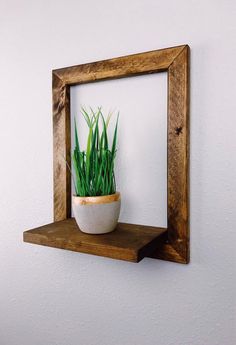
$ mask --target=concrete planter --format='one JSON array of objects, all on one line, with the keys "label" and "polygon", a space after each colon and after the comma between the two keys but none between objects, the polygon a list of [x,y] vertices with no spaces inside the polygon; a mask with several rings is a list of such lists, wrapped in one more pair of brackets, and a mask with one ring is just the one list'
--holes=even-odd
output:
[{"label": "concrete planter", "polygon": [[120,199],[120,193],[118,192],[112,195],[89,197],[85,197],[73,196],[72,203],[73,210],[76,221],[81,231],[90,234],[103,234],[108,233],[114,230],[117,224],[119,216],[121,200]]}]

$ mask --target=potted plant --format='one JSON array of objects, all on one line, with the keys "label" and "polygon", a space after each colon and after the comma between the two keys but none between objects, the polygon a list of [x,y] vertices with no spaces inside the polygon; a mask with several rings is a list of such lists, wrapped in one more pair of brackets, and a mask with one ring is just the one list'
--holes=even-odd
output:
[{"label": "potted plant", "polygon": [[75,145],[72,156],[73,168],[74,172],[73,177],[75,189],[75,194],[72,198],[72,207],[76,221],[81,231],[90,234],[102,234],[110,232],[114,230],[117,224],[119,216],[121,200],[120,199],[120,193],[116,191],[116,185],[114,171],[114,165],[116,154],[118,115],[116,121],[111,146],[109,145],[108,132],[108,128],[111,115],[110,113],[105,120],[103,113],[100,107],[96,112],[91,107],[89,111],[82,107],[81,112],[86,122],[88,127],[87,146],[86,150],[80,150],[76,120],[75,123]]}]

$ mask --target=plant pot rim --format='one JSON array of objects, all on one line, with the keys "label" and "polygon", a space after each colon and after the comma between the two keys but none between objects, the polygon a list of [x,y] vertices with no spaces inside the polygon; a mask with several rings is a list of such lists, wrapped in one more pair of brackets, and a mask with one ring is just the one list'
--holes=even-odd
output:
[{"label": "plant pot rim", "polygon": [[116,193],[108,195],[98,196],[88,196],[80,197],[82,196],[73,195],[73,200],[78,204],[84,205],[101,204],[105,204],[114,202],[120,200],[120,192],[116,192]]}]

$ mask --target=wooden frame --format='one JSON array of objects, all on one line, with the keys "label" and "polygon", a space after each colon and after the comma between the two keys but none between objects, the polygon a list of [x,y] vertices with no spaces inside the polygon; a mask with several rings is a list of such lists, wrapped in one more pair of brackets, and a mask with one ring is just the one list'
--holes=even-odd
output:
[{"label": "wooden frame", "polygon": [[85,83],[98,81],[167,71],[168,75],[168,150],[167,155],[168,159],[167,172],[168,222],[167,236],[164,241],[160,242],[152,257],[159,259],[183,263],[189,263],[189,222],[188,189],[189,141],[189,49],[187,45],[180,46],[132,55],[59,69],[53,71],[53,126],[54,148],[54,221],[60,221],[71,217],[71,176],[63,158],[65,156],[70,165],[70,149],[71,145],[70,126],[70,86]]}]

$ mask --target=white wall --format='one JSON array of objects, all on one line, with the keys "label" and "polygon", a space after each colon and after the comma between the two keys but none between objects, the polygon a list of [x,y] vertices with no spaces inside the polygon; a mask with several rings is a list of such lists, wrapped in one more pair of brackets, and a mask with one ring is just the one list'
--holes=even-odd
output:
[{"label": "white wall", "polygon": [[[236,340],[234,331],[235,321],[235,242],[235,176],[236,172],[235,153],[236,148],[235,111],[236,6],[234,1],[173,0],[159,1],[150,0],[91,1],[32,1],[0,0],[0,146],[1,150],[0,193],[0,345],[130,345],[134,344],[147,345],[234,345]],[[191,262],[188,266],[148,259],[137,265],[98,257],[26,244],[21,241],[23,230],[41,225],[52,221],[52,134],[51,107],[51,70],[60,67],[176,45],[187,43],[192,47],[191,62]]]},{"label": "white wall", "polygon": [[[103,81],[71,87],[71,115],[72,133],[74,133],[74,120],[76,118],[81,149],[86,149],[86,144],[88,132],[88,127],[81,113],[81,106],[92,106],[95,110],[100,104],[105,117],[110,111],[114,111],[108,127],[108,132],[111,146],[112,136],[116,121],[117,114],[119,110],[118,142],[115,169],[117,190],[120,191],[122,200],[121,206],[120,221],[130,223],[163,227],[167,227],[167,73],[161,73],[115,80]],[[75,144],[72,139],[72,150]]]}]

